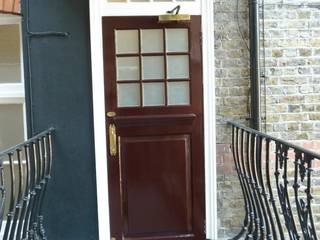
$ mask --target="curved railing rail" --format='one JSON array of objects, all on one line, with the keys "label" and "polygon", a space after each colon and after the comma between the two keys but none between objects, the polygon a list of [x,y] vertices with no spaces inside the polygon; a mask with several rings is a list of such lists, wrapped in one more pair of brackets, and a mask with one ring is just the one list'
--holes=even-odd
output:
[{"label": "curved railing rail", "polygon": [[232,127],[232,151],[236,168],[244,198],[245,212],[245,217],[243,227],[241,231],[234,239],[285,239],[296,240],[301,239],[310,240],[314,240],[318,239],[316,228],[317,223],[320,219],[315,218],[313,212],[313,206],[317,205],[313,195],[318,194],[319,183],[317,175],[320,171],[315,167],[319,166],[320,155],[296,145],[287,142],[233,122],[228,122]]},{"label": "curved railing rail", "polygon": [[0,223],[1,235],[0,239],[7,240],[35,240],[46,239],[45,229],[43,223],[42,207],[52,167],[52,136],[54,129],[51,128],[14,147],[0,153]]}]

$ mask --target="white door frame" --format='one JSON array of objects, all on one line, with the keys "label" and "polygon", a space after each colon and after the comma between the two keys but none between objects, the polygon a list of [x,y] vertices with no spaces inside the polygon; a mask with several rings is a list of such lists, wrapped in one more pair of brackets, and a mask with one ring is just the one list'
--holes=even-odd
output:
[{"label": "white door frame", "polygon": [[[104,88],[103,46],[102,35],[102,19],[105,9],[101,8],[101,0],[90,0],[90,25],[91,47],[92,82],[94,125],[95,154],[96,164],[97,199],[98,209],[99,240],[110,240],[110,234],[109,204],[108,193],[108,175],[107,164],[106,131],[105,101]],[[216,128],[215,105],[215,78],[214,55],[214,20],[213,16],[214,12],[213,1],[205,0],[199,0],[201,3],[203,51],[203,86],[204,108],[204,128],[205,150],[205,168],[206,200],[206,234],[207,239],[217,240],[217,202],[216,179]],[[158,15],[149,11],[147,15]],[[126,12],[122,8],[122,13]],[[141,15],[138,11],[136,15]]]}]

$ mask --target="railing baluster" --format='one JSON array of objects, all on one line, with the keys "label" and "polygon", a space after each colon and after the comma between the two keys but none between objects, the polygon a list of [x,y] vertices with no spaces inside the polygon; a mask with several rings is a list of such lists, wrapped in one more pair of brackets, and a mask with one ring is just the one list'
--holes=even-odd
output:
[{"label": "railing baluster", "polygon": [[280,143],[276,143],[276,163],[275,171],[276,183],[278,195],[280,201],[280,205],[282,212],[282,214],[285,220],[285,225],[289,235],[290,240],[294,240],[295,238],[292,227],[292,220],[293,220],[290,215],[289,210],[287,206],[287,200],[286,187],[285,189],[287,179],[285,173],[282,174],[282,182],[280,179],[281,172],[285,171],[284,165],[286,166],[286,156],[288,149],[281,144]]},{"label": "railing baluster", "polygon": [[4,182],[4,173],[3,162],[3,158],[0,158],[0,190],[1,194],[0,211],[0,231],[2,231],[3,222],[5,211],[5,210],[6,192]]},{"label": "railing baluster", "polygon": [[22,191],[23,177],[23,169],[21,158],[21,149],[17,149],[16,152],[18,167],[19,180],[18,184],[18,188],[17,199],[15,209],[14,218],[10,233],[10,235],[9,239],[14,239],[16,235],[16,229],[18,220],[20,216],[20,212],[22,200],[22,195],[23,195]]},{"label": "railing baluster", "polygon": [[283,166],[283,176],[282,174],[284,185],[283,192],[284,196],[285,204],[282,209],[286,209],[286,215],[288,219],[287,221],[287,225],[288,231],[292,240],[297,240],[301,238],[298,234],[295,222],[293,215],[289,196],[288,191],[288,182],[289,184],[288,177],[288,147],[284,145],[283,144],[281,149],[284,150],[280,156],[282,158]]},{"label": "railing baluster", "polygon": [[254,148],[252,142],[254,139],[251,134],[247,133],[247,169],[249,177],[250,186],[253,198],[254,209],[255,217],[255,226],[254,230],[252,234],[253,239],[257,239],[260,235],[260,227],[261,227],[260,223],[261,215],[257,198],[255,188],[255,182],[253,176],[253,167],[252,163],[254,156]]},{"label": "railing baluster", "polygon": [[15,207],[15,188],[16,186],[14,168],[14,164],[13,155],[14,155],[11,151],[8,155],[10,170],[10,188],[11,186],[10,195],[10,200],[9,209],[8,211],[6,225],[3,239],[7,239],[9,240],[9,237],[11,225],[13,219]]},{"label": "railing baluster", "polygon": [[39,202],[38,206],[37,215],[38,233],[41,238],[42,239],[46,239],[45,232],[43,224],[43,220],[42,211],[44,197],[46,189],[47,179],[48,158],[48,155],[46,147],[46,137],[42,137],[41,140],[40,144],[41,148],[41,160],[42,158],[41,165],[41,183],[40,181],[41,190],[39,198]]},{"label": "railing baluster", "polygon": [[255,213],[253,196],[251,195],[250,186],[250,180],[246,166],[245,161],[245,156],[244,158],[245,152],[245,146],[243,145],[247,144],[245,136],[245,133],[242,129],[241,132],[241,138],[240,142],[241,146],[241,155],[240,153],[241,159],[241,164],[244,182],[245,187],[246,195],[247,202],[249,206],[249,223],[247,232],[246,237],[246,239],[252,239],[252,234],[254,229],[255,219]]},{"label": "railing baluster", "polygon": [[263,169],[262,158],[262,147],[263,139],[261,136],[257,136],[256,139],[256,156],[257,176],[257,186],[259,193],[259,198],[260,206],[261,206],[264,219],[265,229],[265,236],[267,240],[271,239],[271,229],[266,205],[268,205],[265,189],[263,178],[263,172],[262,167]]},{"label": "railing baluster", "polygon": [[45,230],[43,223],[43,212],[42,214],[43,207],[43,203],[47,189],[47,187],[48,183],[51,178],[52,162],[52,133],[50,132],[45,136],[44,141],[44,152],[45,156],[44,167],[45,173],[44,177],[45,179],[44,183],[43,190],[42,198],[40,202],[39,217],[38,215],[39,221],[40,236],[42,240],[46,240],[47,238]]},{"label": "railing baluster", "polygon": [[37,191],[38,171],[38,165],[37,167],[38,162],[37,158],[38,158],[36,149],[37,149],[36,145],[36,141],[32,143],[32,158],[31,165],[33,169],[32,172],[32,183],[31,194],[31,198],[30,203],[31,201],[29,212],[29,222],[28,226],[29,230],[29,238],[31,239],[35,238],[34,223],[34,214],[36,206],[37,198]]},{"label": "railing baluster", "polygon": [[26,215],[26,222],[24,226],[24,231],[25,235],[24,239],[26,240],[31,239],[33,238],[32,223],[32,218],[31,218],[35,195],[35,189],[34,191],[35,185],[35,161],[34,146],[34,142],[31,142],[29,148],[29,172],[30,176],[29,195],[29,201],[27,206]]},{"label": "railing baluster", "polygon": [[[237,172],[240,184],[240,186],[244,196],[246,196],[244,186],[241,170],[239,160],[239,133],[238,129],[233,128],[232,131],[232,150],[235,166],[236,172]],[[244,198],[245,204],[245,214],[246,216],[244,220],[243,226],[241,231],[237,236],[233,238],[234,240],[239,239],[240,239],[242,235],[246,232],[248,226],[249,218],[249,210],[248,203],[246,197]]]},{"label": "railing baluster", "polygon": [[260,188],[259,187],[257,175],[257,150],[256,137],[258,137],[254,134],[251,134],[251,149],[250,153],[251,161],[251,169],[253,180],[253,189],[255,194],[256,206],[258,210],[259,222],[259,236],[258,234],[259,239],[264,239],[265,235],[265,226],[263,212],[261,204]]},{"label": "railing baluster", "polygon": [[26,181],[25,185],[23,202],[22,207],[21,216],[22,216],[19,222],[18,228],[17,232],[22,235],[22,239],[26,239],[27,237],[28,223],[28,212],[30,197],[31,176],[30,159],[30,144],[26,144],[24,147],[25,156],[26,160]]},{"label": "railing baluster", "polygon": [[317,238],[316,230],[314,222],[312,210],[311,206],[311,202],[313,198],[312,194],[311,193],[311,185],[312,179],[311,181],[312,167],[312,161],[315,159],[307,154],[305,154],[305,156],[307,164],[307,187],[306,191],[307,197],[307,210],[309,214],[309,222],[310,220],[309,231],[310,233],[308,237],[312,240],[316,240]]},{"label": "railing baluster", "polygon": [[258,215],[256,205],[255,196],[254,198],[253,182],[250,169],[250,160],[249,162],[250,156],[250,136],[248,132],[246,132],[246,139],[245,137],[246,143],[246,150],[245,148],[246,156],[246,160],[245,158],[246,163],[246,167],[247,177],[250,195],[251,200],[253,208],[253,226],[252,230],[248,236],[251,239],[256,239],[258,234],[259,224]]},{"label": "railing baluster", "polygon": [[31,215],[32,230],[32,234],[36,236],[38,233],[38,218],[39,202],[41,191],[41,169],[42,171],[41,160],[42,160],[41,151],[40,141],[41,140],[37,139],[34,144],[35,158],[35,183],[34,190],[35,194],[34,198],[34,202]]},{"label": "railing baluster", "polygon": [[[281,222],[278,213],[276,205],[276,201],[274,197],[271,185],[270,174],[270,140],[268,139],[266,139],[266,173],[267,185],[269,193],[269,199],[271,203],[273,210],[274,215],[276,219],[278,231],[281,240],[284,240],[284,235]],[[277,239],[277,232],[273,226],[273,235],[274,239]],[[273,218],[272,217],[270,213],[271,218],[270,216],[271,222]]]},{"label": "railing baluster", "polygon": [[249,220],[247,230],[246,239],[250,239],[251,233],[252,235],[253,225],[255,220],[254,219],[253,200],[251,196],[250,197],[250,192],[249,188],[250,188],[247,174],[244,162],[244,143],[245,145],[244,131],[237,128],[238,131],[241,131],[240,140],[240,153],[241,161],[239,161],[239,164],[241,168],[242,175],[245,192],[245,199],[247,199],[247,203],[248,219]]}]

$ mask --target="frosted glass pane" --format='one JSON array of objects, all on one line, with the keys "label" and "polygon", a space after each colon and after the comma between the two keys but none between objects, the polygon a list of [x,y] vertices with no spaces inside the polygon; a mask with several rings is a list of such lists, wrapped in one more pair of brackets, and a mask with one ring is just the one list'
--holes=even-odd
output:
[{"label": "frosted glass pane", "polygon": [[163,56],[148,56],[142,58],[142,66],[143,78],[144,80],[157,79],[163,79],[164,77],[164,60]]},{"label": "frosted glass pane", "polygon": [[140,84],[118,84],[117,88],[118,98],[118,107],[129,107],[140,106]]},{"label": "frosted glass pane", "polygon": [[144,83],[143,86],[143,105],[146,106],[161,106],[165,105],[165,90],[164,83]]},{"label": "frosted glass pane", "polygon": [[166,42],[167,52],[188,52],[189,47],[188,46],[188,29],[176,28],[172,28],[174,29],[166,29]]},{"label": "frosted glass pane", "polygon": [[146,30],[141,30],[141,48],[143,53],[150,53],[159,52],[163,52],[163,30],[161,29],[144,29]]},{"label": "frosted glass pane", "polygon": [[174,55],[170,56],[167,56],[167,74],[168,79],[188,78],[189,78],[189,56],[187,55]]},{"label": "frosted glass pane", "polygon": [[168,85],[168,105],[186,105],[190,104],[189,84],[189,82],[169,82]]},{"label": "frosted glass pane", "polygon": [[1,151],[17,144],[23,141],[24,139],[24,130],[23,109],[23,105],[21,104],[9,104],[7,105],[0,105],[0,151]]},{"label": "frosted glass pane", "polygon": [[134,53],[139,53],[139,45],[138,30],[117,30],[116,33],[116,52],[117,54]]},{"label": "frosted glass pane", "polygon": [[117,60],[117,79],[118,81],[125,80],[139,80],[140,78],[139,61],[139,57],[118,57]]}]

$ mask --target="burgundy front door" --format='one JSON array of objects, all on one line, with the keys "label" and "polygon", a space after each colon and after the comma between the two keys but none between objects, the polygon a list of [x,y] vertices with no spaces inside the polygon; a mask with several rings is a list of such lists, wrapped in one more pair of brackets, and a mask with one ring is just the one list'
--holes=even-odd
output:
[{"label": "burgundy front door", "polygon": [[111,236],[115,239],[142,239],[146,240],[169,239],[205,239],[205,199],[203,129],[202,68],[201,55],[201,18],[193,15],[191,21],[182,23],[159,23],[157,17],[103,17],[103,23],[105,96],[107,115],[109,190],[110,206]]}]

